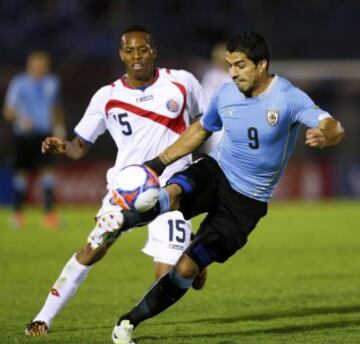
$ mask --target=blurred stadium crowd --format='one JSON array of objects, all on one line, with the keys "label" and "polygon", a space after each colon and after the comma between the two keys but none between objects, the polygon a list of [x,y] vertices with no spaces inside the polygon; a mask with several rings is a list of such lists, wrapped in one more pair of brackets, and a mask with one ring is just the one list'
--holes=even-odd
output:
[{"label": "blurred stadium crowd", "polygon": [[101,58],[112,58],[114,50],[117,46],[118,34],[122,27],[137,22],[150,27],[162,48],[192,55],[206,57],[213,43],[229,36],[232,32],[250,28],[263,31],[271,41],[275,58],[357,58],[360,54],[360,46],[354,43],[354,33],[360,31],[359,13],[360,3],[355,0],[309,0],[297,1],[275,0],[270,1],[262,0],[199,0],[195,1],[167,0],[148,1],[138,0],[2,0],[0,6],[0,39],[4,50],[0,57],[1,62],[21,63],[24,55],[35,45],[45,46],[59,60],[95,60]]},{"label": "blurred stadium crowd", "polygon": [[[285,76],[308,92],[319,105],[335,115],[344,125],[347,135],[343,145],[328,152],[317,152],[306,149],[301,139],[288,177],[280,188],[278,197],[298,197],[313,198],[339,196],[344,197],[360,197],[360,139],[358,133],[360,126],[360,45],[356,43],[357,34],[360,30],[360,2],[355,0],[310,0],[296,1],[274,0],[204,0],[192,1],[170,0],[32,0],[3,0],[0,4],[0,42],[2,49],[0,56],[0,98],[2,103],[9,80],[13,75],[23,69],[26,56],[33,49],[46,49],[53,57],[55,71],[62,79],[62,92],[68,132],[72,135],[72,129],[81,117],[93,93],[102,85],[118,78],[122,72],[117,53],[119,34],[124,27],[136,23],[147,26],[153,32],[160,50],[158,65],[190,69],[200,80],[211,65],[209,55],[214,44],[228,38],[232,33],[248,29],[259,31],[267,36],[273,51],[273,71]],[[9,125],[0,118],[0,203],[8,203],[11,196],[12,135]],[[88,157],[102,162],[88,165],[73,165],[73,171],[94,168],[100,171],[90,175],[89,180],[93,181],[114,158],[115,150],[109,138],[102,138]],[[105,181],[102,174],[102,183],[88,200],[100,200]],[[69,161],[61,160],[59,171],[70,170],[63,167]],[[81,201],[84,197],[80,196],[69,201]],[[69,200],[69,195],[59,199]]]}]

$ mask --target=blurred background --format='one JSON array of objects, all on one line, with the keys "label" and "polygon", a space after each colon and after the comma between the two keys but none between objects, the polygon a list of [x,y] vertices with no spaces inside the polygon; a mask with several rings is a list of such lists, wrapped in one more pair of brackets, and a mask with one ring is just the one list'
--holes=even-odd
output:
[{"label": "blurred background", "polygon": [[[299,1],[277,0],[199,0],[195,1],[167,0],[1,0],[0,5],[0,101],[2,105],[9,81],[16,73],[23,71],[27,54],[33,49],[45,49],[51,54],[53,61],[53,70],[61,79],[62,102],[64,107],[68,140],[72,138],[74,127],[82,116],[91,97],[98,88],[119,78],[124,73],[118,57],[119,34],[127,25],[138,24],[146,26],[153,32],[159,51],[158,66],[189,69],[206,85],[206,72],[215,68],[211,56],[214,45],[227,39],[234,33],[244,30],[254,30],[263,33],[269,41],[272,49],[271,71],[285,77],[306,91],[318,105],[328,111],[343,123],[346,131],[346,138],[340,146],[323,151],[312,150],[304,146],[303,132],[299,135],[298,146],[286,174],[276,194],[277,199],[359,198],[360,194],[360,45],[357,40],[360,30],[360,0],[303,0]],[[60,203],[99,203],[105,192],[105,170],[114,163],[116,151],[114,144],[107,135],[103,135],[92,148],[87,157],[79,162],[59,158],[57,164],[57,198]],[[10,205],[13,194],[11,179],[13,174],[13,139],[11,127],[0,117],[0,205]],[[34,174],[31,180],[31,191],[28,196],[30,202],[37,203],[39,199],[38,177]]]}]

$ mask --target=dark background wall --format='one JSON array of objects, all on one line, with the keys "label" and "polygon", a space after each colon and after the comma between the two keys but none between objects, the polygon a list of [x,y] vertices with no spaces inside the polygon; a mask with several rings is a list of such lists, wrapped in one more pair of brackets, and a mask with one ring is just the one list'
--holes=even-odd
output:
[{"label": "dark background wall", "polygon": [[[264,33],[271,44],[274,63],[272,69],[304,88],[317,103],[340,119],[347,129],[347,136],[343,145],[328,152],[317,152],[306,149],[300,139],[295,158],[316,159],[333,159],[335,166],[359,164],[360,139],[358,133],[360,126],[359,114],[360,102],[360,63],[356,64],[353,71],[344,72],[348,63],[360,60],[360,45],[357,40],[360,33],[360,0],[303,0],[299,1],[271,0],[153,0],[1,0],[0,5],[0,102],[2,102],[10,77],[22,70],[27,53],[36,48],[48,49],[54,60],[54,70],[62,78],[62,89],[69,139],[72,135],[72,129],[81,117],[93,93],[100,87],[118,78],[123,72],[117,53],[120,32],[128,25],[136,23],[147,26],[153,32],[160,52],[157,65],[189,69],[200,78],[209,65],[209,56],[213,44],[243,30],[255,30]],[[10,165],[12,157],[12,137],[10,127],[0,118],[0,161]],[[110,138],[103,137],[91,150],[89,159],[114,159],[115,150]],[[337,61],[336,68],[331,68],[320,77],[308,72],[309,68],[295,64],[286,68],[280,68],[288,61],[321,61],[321,66]]]},{"label": "dark background wall", "polygon": [[272,43],[275,58],[358,58],[360,54],[360,47],[357,43],[357,35],[360,31],[360,2],[356,0],[202,0],[189,1],[185,0],[48,0],[2,0],[0,6],[0,42],[3,47],[0,62],[20,65],[26,52],[35,46],[45,46],[54,54],[59,63],[72,63],[76,60],[97,61],[103,59],[111,59],[118,42],[118,33],[126,26],[135,22],[149,26],[153,31],[165,55],[172,52],[203,57],[207,57],[213,43],[228,36],[232,33],[246,29],[254,29],[265,33]]}]

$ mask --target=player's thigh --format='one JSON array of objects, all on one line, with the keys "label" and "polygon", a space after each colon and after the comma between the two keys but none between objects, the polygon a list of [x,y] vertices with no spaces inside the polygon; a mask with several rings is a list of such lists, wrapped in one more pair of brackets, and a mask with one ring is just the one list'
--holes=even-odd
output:
[{"label": "player's thigh", "polygon": [[41,146],[43,141],[46,137],[47,136],[41,135],[34,137],[34,146],[33,144],[34,150],[34,166],[41,169],[46,172],[44,173],[49,173],[53,171],[53,168],[55,161],[56,158],[54,154],[42,154],[41,150]]},{"label": "player's thigh", "polygon": [[16,136],[14,141],[15,149],[15,159],[14,163],[17,170],[25,170],[23,171],[31,170],[34,166],[34,153],[36,156],[35,148],[36,142],[35,144],[32,138],[20,136]]},{"label": "player's thigh", "polygon": [[183,191],[179,209],[187,220],[197,215],[210,211],[214,206],[217,193],[217,189],[219,184],[219,178],[222,174],[222,171],[216,161],[207,155],[203,155],[186,169],[175,174],[168,180],[167,184],[179,184]]},{"label": "player's thigh", "polygon": [[222,193],[224,197],[219,199],[216,209],[209,212],[203,221],[191,244],[186,251],[186,254],[192,258],[198,265],[202,269],[214,261],[221,263],[225,262],[229,258],[246,245],[248,236],[253,230],[261,218],[266,215],[267,207],[265,203],[256,201],[235,192],[231,196],[232,190],[228,189],[227,191]]},{"label": "player's thigh", "polygon": [[192,228],[191,221],[185,220],[181,212],[177,211],[172,211],[159,216],[148,225],[148,239],[142,251],[146,254],[153,257],[155,262],[166,263],[164,264],[174,265],[177,261],[183,252],[189,245],[191,238]]},{"label": "player's thigh", "polygon": [[41,154],[41,144],[45,136],[43,135],[33,135],[28,137],[20,136],[15,136],[15,167],[19,169],[30,170],[41,166],[52,165],[54,162],[54,156],[50,154]]}]

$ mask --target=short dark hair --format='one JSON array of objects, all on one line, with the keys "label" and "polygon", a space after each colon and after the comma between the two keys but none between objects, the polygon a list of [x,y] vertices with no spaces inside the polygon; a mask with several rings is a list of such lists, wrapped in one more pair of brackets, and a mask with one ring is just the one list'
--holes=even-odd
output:
[{"label": "short dark hair", "polygon": [[242,52],[246,54],[247,58],[254,62],[256,64],[262,60],[267,60],[269,66],[270,60],[270,49],[268,44],[265,38],[261,34],[254,32],[246,31],[232,37],[227,44],[227,51],[231,53],[234,52]]},{"label": "short dark hair", "polygon": [[133,32],[142,32],[148,35],[149,39],[150,46],[152,47],[156,46],[155,45],[153,37],[152,32],[144,26],[140,25],[131,25],[126,28],[121,32],[120,37],[121,37],[125,34]]}]

